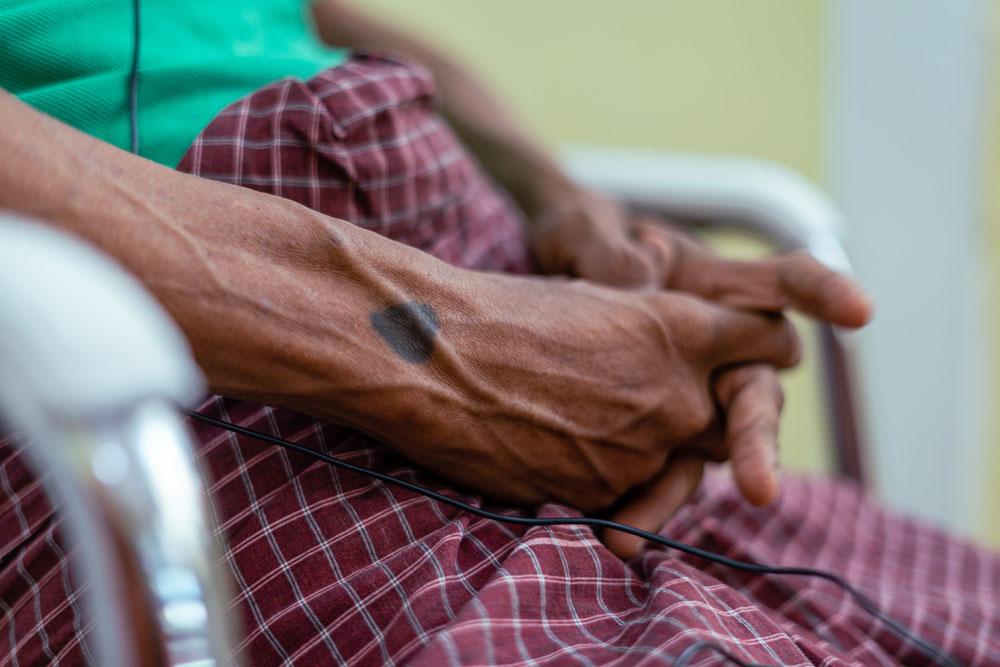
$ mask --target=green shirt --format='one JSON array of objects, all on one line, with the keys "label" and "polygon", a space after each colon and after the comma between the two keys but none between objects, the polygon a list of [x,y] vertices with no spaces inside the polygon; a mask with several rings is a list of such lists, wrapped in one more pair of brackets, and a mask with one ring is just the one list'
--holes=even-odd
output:
[{"label": "green shirt", "polygon": [[[347,52],[326,47],[316,37],[303,2],[295,0],[143,0],[141,10],[141,37],[139,93],[140,154],[170,167],[177,164],[196,135],[229,103],[272,81],[290,77],[307,78],[346,59]],[[132,0],[0,0],[0,86],[29,104],[85,132],[128,150],[129,142],[128,86],[133,44]]]}]

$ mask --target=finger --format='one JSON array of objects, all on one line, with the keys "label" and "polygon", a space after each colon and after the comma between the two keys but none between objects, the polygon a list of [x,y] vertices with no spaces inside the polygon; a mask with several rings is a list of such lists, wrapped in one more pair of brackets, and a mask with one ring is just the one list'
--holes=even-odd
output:
[{"label": "finger", "polygon": [[832,270],[804,252],[772,259],[777,266],[778,286],[793,307],[808,315],[843,326],[855,328],[867,324],[873,313],[873,303],[858,282],[852,278]]},{"label": "finger", "polygon": [[857,281],[826,266],[807,253],[798,252],[756,261],[729,260],[707,251],[685,235],[669,231],[661,224],[644,220],[635,223],[634,233],[638,241],[651,250],[661,265],[666,287],[686,291],[734,307],[779,312],[792,307],[812,317],[838,325],[853,328],[865,325],[872,317],[874,304]]},{"label": "finger", "polygon": [[720,366],[757,362],[765,362],[780,368],[787,368],[796,365],[801,357],[801,342],[792,323],[782,315],[761,313],[736,309],[698,300],[695,305],[703,310],[701,316],[709,328],[699,336],[697,332],[692,332],[696,338],[688,342],[701,350],[713,370]]},{"label": "finger", "polygon": [[[670,461],[652,481],[637,491],[611,518],[616,521],[651,532],[658,532],[680,507],[684,505],[696,491],[701,482],[705,460],[694,456],[685,456]],[[613,530],[604,530],[602,537],[605,544],[613,553],[624,559],[639,555],[647,542],[639,537]]]},{"label": "finger", "polygon": [[734,478],[743,495],[754,505],[762,506],[771,502],[778,495],[778,447],[779,419],[783,403],[783,397],[776,371],[771,367],[760,363],[726,370],[716,378],[715,390],[725,416],[726,428],[726,442]]},{"label": "finger", "polygon": [[841,326],[855,328],[865,325],[872,318],[873,306],[871,300],[857,281],[827,267],[803,252],[757,261],[735,261],[709,255],[699,257],[700,268],[697,279],[683,280],[683,288],[723,304],[738,308],[778,312],[790,307],[817,319]]}]

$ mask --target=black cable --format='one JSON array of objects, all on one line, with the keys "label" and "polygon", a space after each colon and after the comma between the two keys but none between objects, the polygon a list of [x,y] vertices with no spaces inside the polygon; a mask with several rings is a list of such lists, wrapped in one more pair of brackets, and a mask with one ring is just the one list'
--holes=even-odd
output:
[{"label": "black cable", "polygon": [[[189,410],[182,411],[189,416],[205,423],[294,451],[343,469],[422,495],[438,502],[477,516],[508,524],[530,526],[583,526],[616,530],[639,537],[662,546],[720,564],[733,569],[758,574],[817,577],[834,583],[850,595],[861,608],[883,623],[905,642],[910,642],[928,657],[945,667],[962,667],[959,663],[941,648],[913,632],[881,611],[877,604],[838,575],[815,568],[766,566],[737,560],[628,525],[605,519],[590,517],[527,517],[504,515],[479,508],[413,483],[351,463],[295,443]],[[724,649],[714,647],[724,654]]]},{"label": "black cable", "polygon": [[130,152],[139,155],[138,101],[139,67],[141,44],[141,0],[133,0],[132,4],[133,24],[133,43],[129,81],[128,101],[130,125]]}]

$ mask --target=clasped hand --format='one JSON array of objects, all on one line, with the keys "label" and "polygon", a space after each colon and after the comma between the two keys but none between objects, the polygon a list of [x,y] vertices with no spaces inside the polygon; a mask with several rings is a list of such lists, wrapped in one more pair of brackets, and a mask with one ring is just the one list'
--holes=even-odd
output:
[{"label": "clasped hand", "polygon": [[[533,224],[533,248],[546,273],[571,275],[626,289],[675,291],[695,295],[711,302],[748,312],[780,314],[790,307],[816,319],[849,328],[862,327],[871,318],[872,304],[858,283],[827,268],[804,253],[781,255],[758,261],[732,261],[717,256],[689,236],[651,216],[629,215],[622,206],[593,193],[581,190],[557,199]],[[784,401],[775,366],[760,358],[745,364],[717,369],[711,380],[716,409],[708,426],[689,441],[675,443],[666,465],[630,496],[613,518],[649,530],[657,530],[698,487],[705,460],[731,460],[734,479],[747,500],[757,505],[767,505],[778,493],[777,460],[779,418]],[[615,533],[605,536],[610,548],[623,556],[635,554],[642,542],[631,536]]]},{"label": "clasped hand", "polygon": [[[494,497],[527,504],[556,500],[588,512],[610,510],[614,519],[656,532],[698,486],[705,460],[731,460],[736,483],[750,502],[764,505],[777,495],[776,448],[782,396],[775,371],[795,365],[800,357],[799,338],[783,312],[790,307],[842,326],[861,326],[870,316],[870,303],[857,284],[803,255],[779,256],[756,262],[723,260],[659,221],[631,217],[613,203],[581,191],[534,219],[530,243],[547,278],[467,271],[422,258],[429,266],[413,275],[436,276],[432,285],[418,289],[421,280],[407,280],[413,301],[382,312],[372,321],[383,342],[373,349],[382,353],[394,348],[397,359],[379,367],[386,380],[378,384],[379,409],[358,424],[431,470]],[[641,551],[642,540],[610,532],[602,538],[615,553],[627,558]],[[369,403],[361,402],[352,413],[357,420]],[[420,335],[397,340],[397,331]]]}]

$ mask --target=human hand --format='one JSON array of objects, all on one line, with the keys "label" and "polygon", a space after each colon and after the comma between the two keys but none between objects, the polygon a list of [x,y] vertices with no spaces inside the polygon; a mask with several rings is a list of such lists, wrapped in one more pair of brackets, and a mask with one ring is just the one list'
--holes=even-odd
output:
[{"label": "human hand", "polygon": [[845,327],[858,328],[871,319],[872,303],[856,280],[830,269],[805,253],[780,254],[760,260],[736,260],[720,257],[686,234],[653,216],[630,214],[618,203],[587,190],[575,190],[554,200],[532,225],[530,230],[532,248],[543,272],[552,275],[569,275],[616,287],[640,289],[668,289],[688,292],[727,306],[769,312],[780,312],[792,308],[817,319]]},{"label": "human hand", "polygon": [[587,511],[603,509],[660,473],[677,446],[704,432],[716,414],[709,378],[720,369],[737,364],[757,362],[784,368],[798,361],[799,343],[793,328],[784,318],[724,308],[696,297],[672,292],[617,291],[585,282],[465,272],[449,284],[463,286],[460,295],[437,292],[433,317],[424,307],[412,307],[410,320],[435,323],[434,350],[425,361],[401,369],[402,375],[381,390],[375,420],[362,426],[430,470],[498,498],[532,504],[554,499]]},{"label": "human hand", "polygon": [[[855,281],[830,270],[805,254],[780,255],[759,261],[738,261],[721,258],[687,235],[650,216],[629,216],[619,204],[585,190],[562,191],[532,227],[534,251],[542,269],[550,273],[563,273],[625,288],[681,290],[741,309],[779,312],[790,306],[822,320],[849,327],[861,326],[871,318],[871,303]],[[714,389],[720,409],[719,420],[671,458],[660,474],[619,509],[614,519],[656,532],[699,486],[705,459],[731,460],[735,481],[748,501],[764,506],[778,494],[777,451],[778,421],[784,398],[774,369],[762,363],[723,370],[715,379]],[[637,554],[644,542],[638,538],[610,531],[604,535],[608,547],[623,557]]]}]

